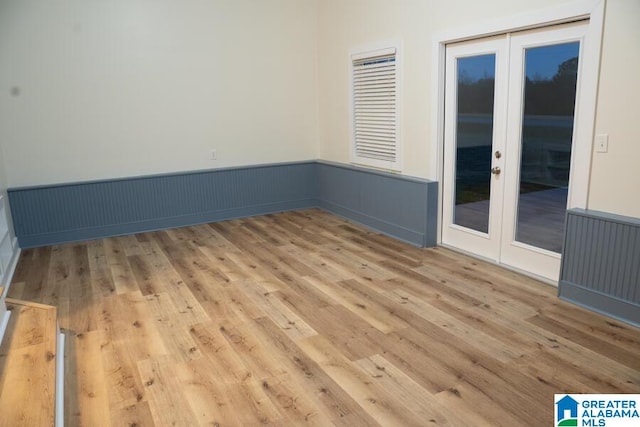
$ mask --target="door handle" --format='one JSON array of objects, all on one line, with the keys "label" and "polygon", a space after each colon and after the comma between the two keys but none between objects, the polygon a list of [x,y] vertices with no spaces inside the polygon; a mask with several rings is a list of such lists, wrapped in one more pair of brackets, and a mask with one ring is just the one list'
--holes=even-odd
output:
[{"label": "door handle", "polygon": [[501,171],[500,167],[496,166],[491,169],[491,173],[495,175],[499,175],[501,172]]}]

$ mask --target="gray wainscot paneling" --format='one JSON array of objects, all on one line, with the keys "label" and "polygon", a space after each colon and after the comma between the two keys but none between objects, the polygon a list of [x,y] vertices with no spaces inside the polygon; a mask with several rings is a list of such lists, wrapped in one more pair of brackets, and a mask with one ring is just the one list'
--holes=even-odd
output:
[{"label": "gray wainscot paneling", "polygon": [[435,182],[332,163],[310,161],[302,162],[252,166],[192,172],[12,189],[8,190],[14,224],[20,247],[26,248],[162,229],[284,211],[320,207],[386,234],[419,246],[430,246],[436,244],[437,186]]},{"label": "gray wainscot paneling", "polygon": [[38,187],[12,189],[8,191],[15,229],[21,247],[25,248],[155,230],[288,210],[307,208],[315,206],[315,162],[303,162],[220,169],[187,173],[171,174]]},{"label": "gray wainscot paneling", "polygon": [[437,211],[438,201],[437,196],[438,188],[437,183],[432,181],[328,162],[318,162],[318,191],[320,207],[338,215],[345,217],[393,237],[418,246],[426,247],[436,245],[437,233]]},{"label": "gray wainscot paneling", "polygon": [[640,219],[632,218],[590,210],[572,209],[567,212],[567,220],[559,290],[559,297],[640,327]]}]

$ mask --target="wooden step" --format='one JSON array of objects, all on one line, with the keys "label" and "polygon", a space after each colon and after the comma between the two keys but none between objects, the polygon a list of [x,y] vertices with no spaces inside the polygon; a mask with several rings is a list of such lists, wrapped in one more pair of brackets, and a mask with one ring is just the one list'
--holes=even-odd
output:
[{"label": "wooden step", "polygon": [[55,426],[56,363],[57,341],[58,336],[57,311],[55,307],[12,299],[6,299],[6,305],[11,314],[0,351],[0,426]]}]

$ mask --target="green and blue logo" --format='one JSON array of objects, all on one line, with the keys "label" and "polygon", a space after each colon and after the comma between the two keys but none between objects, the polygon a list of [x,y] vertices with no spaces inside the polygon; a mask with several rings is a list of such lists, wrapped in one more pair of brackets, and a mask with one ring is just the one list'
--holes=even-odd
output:
[{"label": "green and blue logo", "polygon": [[640,426],[640,394],[556,394],[554,401],[554,427],[623,427]]},{"label": "green and blue logo", "polygon": [[574,399],[568,395],[566,395],[556,402],[556,427],[573,426],[578,426],[578,407],[579,403]]}]

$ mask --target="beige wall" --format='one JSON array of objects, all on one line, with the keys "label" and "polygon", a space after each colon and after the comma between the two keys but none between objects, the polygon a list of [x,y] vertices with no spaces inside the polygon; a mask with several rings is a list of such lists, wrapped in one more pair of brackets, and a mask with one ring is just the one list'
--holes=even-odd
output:
[{"label": "beige wall", "polygon": [[597,114],[595,126],[595,134],[609,134],[609,150],[607,154],[594,153],[591,174],[589,207],[598,210],[636,217],[640,217],[640,0],[609,0],[607,4],[604,32]]},{"label": "beige wall", "polygon": [[[521,1],[499,0],[484,2],[465,0],[440,1],[400,0],[325,0],[319,2],[319,48],[320,156],[324,159],[341,162],[349,162],[349,51],[360,46],[392,39],[401,39],[404,47],[404,98],[401,106],[403,139],[403,174],[428,178],[438,176],[431,164],[433,140],[431,117],[433,102],[430,84],[435,66],[432,60],[432,41],[435,34],[531,13],[564,3],[554,0]],[[640,157],[640,128],[634,124],[640,111],[640,82],[637,71],[640,67],[640,2],[636,0],[609,0],[606,7],[601,78],[597,109],[596,133],[610,133],[610,149],[608,154],[594,154],[589,208],[627,215],[640,217],[640,169],[635,165]]]},{"label": "beige wall", "polygon": [[[0,2],[0,133],[6,162],[6,185],[11,187],[316,158],[349,163],[349,50],[394,39],[402,41],[404,90],[402,106],[403,174],[434,178],[431,76],[435,66],[432,60],[433,37],[437,33],[529,13],[561,4],[558,0],[493,0],[489,3],[469,0],[194,0],[183,1],[159,0],[68,1],[58,0],[4,0]],[[589,208],[640,217],[640,173],[636,163],[640,155],[640,128],[636,125],[640,104],[640,84],[636,75],[640,65],[640,2],[636,0],[608,0],[605,17],[602,62],[595,132],[610,134],[609,154],[593,154]],[[210,149],[217,149],[218,161],[209,160]]]},{"label": "beige wall", "polygon": [[319,43],[318,48],[319,64],[320,158],[349,164],[350,158],[350,61],[349,52],[362,46],[390,41],[400,40],[402,44],[403,72],[402,115],[401,126],[404,140],[403,173],[416,176],[425,176],[424,161],[428,156],[428,145],[429,125],[428,121],[430,102],[429,93],[430,77],[429,72],[431,41],[429,29],[433,21],[427,1],[412,0],[387,1],[383,0],[324,0],[319,2]]},{"label": "beige wall", "polygon": [[[0,145],[0,195],[3,201],[5,209],[0,211],[0,215],[5,215],[0,221],[6,220],[6,224],[8,228],[8,237],[3,231],[0,235],[0,239],[7,237],[8,241],[0,241],[0,287],[5,287],[4,296],[6,296],[10,278],[10,274],[14,274],[12,269],[15,267],[14,261],[17,262],[18,252],[19,251],[12,220],[10,206],[8,199],[7,192],[6,165],[1,144]],[[3,297],[2,293],[0,293],[0,297]],[[4,301],[0,301],[1,306]]]},{"label": "beige wall", "polygon": [[404,57],[403,96],[401,125],[403,134],[404,163],[403,174],[428,178],[434,178],[436,173],[429,168],[430,145],[432,136],[431,109],[433,104],[431,90],[432,73],[437,65],[432,62],[432,45],[434,36],[442,32],[525,13],[558,4],[556,0],[517,2],[510,0],[494,0],[489,3],[467,0],[442,1],[438,0],[398,0],[394,1],[376,0],[324,0],[319,2],[319,22],[320,152],[323,159],[349,163],[349,51],[359,46],[396,39],[402,40]]},{"label": "beige wall", "polygon": [[[8,184],[7,186],[6,169],[6,162],[5,162],[2,148],[0,145],[0,196],[2,196],[4,200],[5,208],[5,213],[7,220],[7,224],[9,228],[9,232],[11,241],[15,240],[15,235],[11,218],[10,206],[8,201],[7,192]],[[4,286],[1,282],[0,286]]]},{"label": "beige wall", "polygon": [[[211,0],[106,0],[5,0],[0,2],[0,140],[4,142],[8,183],[10,187],[210,168],[234,165],[317,159],[316,0]],[[210,149],[217,149],[217,162],[210,159]],[[20,94],[10,93],[15,86]]]}]

